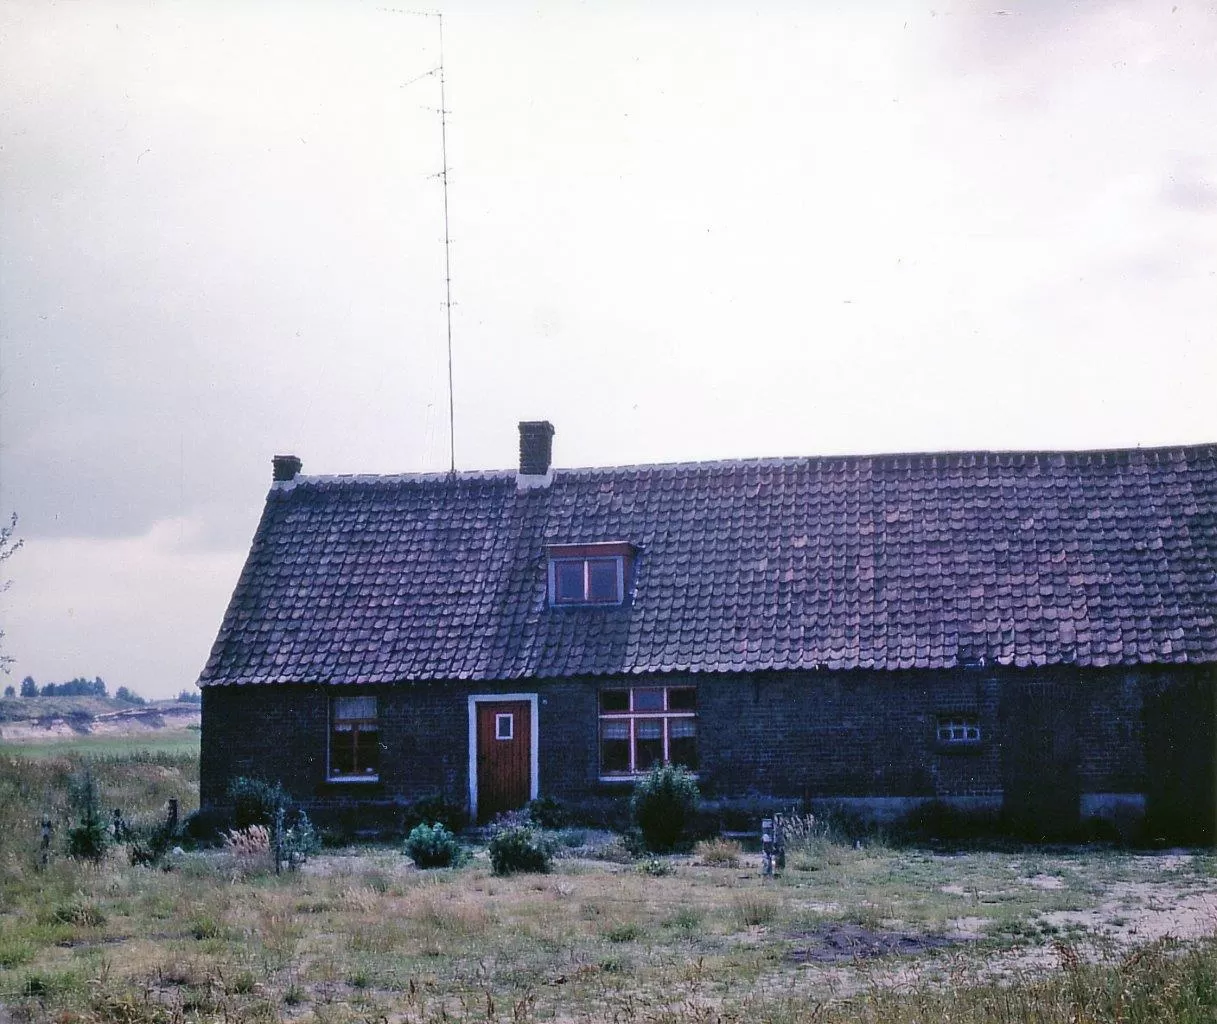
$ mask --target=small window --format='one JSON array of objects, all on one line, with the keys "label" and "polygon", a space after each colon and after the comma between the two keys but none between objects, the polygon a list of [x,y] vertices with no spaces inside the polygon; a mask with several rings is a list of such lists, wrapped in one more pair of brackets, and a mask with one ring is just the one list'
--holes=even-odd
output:
[{"label": "small window", "polygon": [[981,732],[978,718],[974,716],[954,716],[945,718],[940,718],[937,725],[937,741],[942,744],[953,745],[961,745],[978,744],[981,740]]},{"label": "small window", "polygon": [[334,698],[331,703],[331,721],[329,751],[328,777],[333,780],[374,781],[378,779],[379,757],[379,742],[377,708],[377,698],[369,696]]},{"label": "small window", "polygon": [[623,604],[635,548],[624,541],[577,545],[549,545],[548,550],[548,597],[551,606],[575,606],[586,605],[607,606]]},{"label": "small window", "polygon": [[691,769],[697,769],[697,741],[696,689],[691,687],[639,687],[630,689],[607,689],[600,692],[600,759],[602,777],[629,777],[644,773],[656,764],[667,763],[679,764]]},{"label": "small window", "polygon": [[622,557],[605,558],[555,559],[551,561],[551,603],[557,605],[618,605],[622,603],[624,571]]},{"label": "small window", "polygon": [[514,715],[511,713],[498,713],[495,718],[495,736],[497,740],[512,740],[514,735]]}]

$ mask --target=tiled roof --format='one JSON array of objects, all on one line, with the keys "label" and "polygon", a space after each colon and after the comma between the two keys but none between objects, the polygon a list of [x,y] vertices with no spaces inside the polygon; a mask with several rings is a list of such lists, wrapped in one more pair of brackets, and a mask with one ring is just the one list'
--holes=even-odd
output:
[{"label": "tiled roof", "polygon": [[[518,491],[513,473],[363,477],[301,477],[273,486],[249,556],[200,682],[206,684],[507,679],[617,673],[726,672],[813,668],[854,669],[946,668],[977,657],[1007,665],[1217,662],[1217,444],[1192,447],[1072,453],[968,453],[764,460],[556,471],[549,487]],[[632,592],[622,608],[547,607],[546,544],[628,541],[639,547]]]}]

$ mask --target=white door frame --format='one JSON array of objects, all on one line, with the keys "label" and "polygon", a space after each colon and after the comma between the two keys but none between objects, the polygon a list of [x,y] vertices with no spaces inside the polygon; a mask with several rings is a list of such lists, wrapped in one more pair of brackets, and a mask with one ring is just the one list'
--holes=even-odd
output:
[{"label": "white door frame", "polygon": [[499,694],[476,694],[468,696],[468,767],[469,783],[468,788],[471,819],[476,822],[478,813],[477,729],[477,705],[482,703],[519,702],[527,701],[530,705],[530,800],[539,797],[539,727],[538,714],[539,702],[537,693],[503,693]]}]

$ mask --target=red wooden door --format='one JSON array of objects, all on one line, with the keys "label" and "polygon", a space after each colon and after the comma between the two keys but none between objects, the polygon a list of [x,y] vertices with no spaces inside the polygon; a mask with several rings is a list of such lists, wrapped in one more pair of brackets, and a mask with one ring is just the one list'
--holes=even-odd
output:
[{"label": "red wooden door", "polygon": [[528,802],[531,792],[531,709],[529,701],[477,703],[477,770],[478,774],[477,807],[479,820],[486,821],[503,811],[518,809]]}]

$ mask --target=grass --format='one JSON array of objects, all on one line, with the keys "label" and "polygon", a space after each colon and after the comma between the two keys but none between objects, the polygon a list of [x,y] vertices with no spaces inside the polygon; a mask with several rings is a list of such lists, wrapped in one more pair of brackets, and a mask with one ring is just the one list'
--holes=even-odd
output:
[{"label": "grass", "polygon": [[170,730],[166,729],[135,736],[109,736],[97,735],[68,739],[17,741],[0,742],[0,758],[50,758],[71,757],[124,760],[141,754],[158,755],[197,759],[200,746],[200,732],[193,730]]},{"label": "grass", "polygon": [[[820,836],[806,853],[816,870],[789,869],[777,879],[761,879],[755,853],[663,858],[664,873],[583,857],[557,859],[550,875],[493,876],[483,850],[461,870],[416,871],[398,849],[354,848],[315,858],[303,871],[275,876],[266,864],[239,865],[224,850],[187,852],[162,871],[130,866],[120,848],[96,868],[56,857],[44,871],[33,870],[39,809],[64,806],[66,779],[86,762],[79,758],[15,759],[0,764],[0,999],[15,1019],[142,1022],[229,1021],[483,1020],[760,1021],[863,1021],[886,1024],[945,1019],[969,1022],[1198,1021],[1217,1017],[1217,942],[1120,941],[1083,930],[1065,918],[1113,903],[1112,916],[1135,922],[1144,902],[1184,907],[1210,893],[1215,860],[1202,854],[1185,861],[1103,850],[984,852],[947,855],[875,845],[858,848]],[[122,800],[137,814],[157,814],[170,794],[188,809],[197,787],[197,765],[165,755],[89,761],[105,800]],[[820,960],[827,936],[948,935],[966,918],[981,939],[893,956]]]}]

